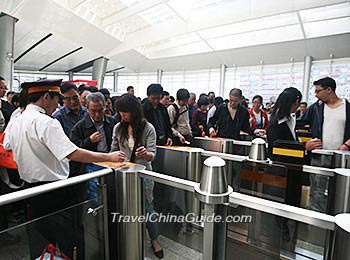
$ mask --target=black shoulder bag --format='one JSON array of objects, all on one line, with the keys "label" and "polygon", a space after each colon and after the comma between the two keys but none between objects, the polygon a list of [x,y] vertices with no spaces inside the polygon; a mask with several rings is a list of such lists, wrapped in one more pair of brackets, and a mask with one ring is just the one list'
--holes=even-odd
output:
[{"label": "black shoulder bag", "polygon": [[130,161],[134,163],[135,159],[135,154],[137,149],[141,146],[142,146],[142,136],[145,125],[145,122],[143,122],[142,125],[139,126],[139,129],[136,136],[134,145],[131,156]]}]

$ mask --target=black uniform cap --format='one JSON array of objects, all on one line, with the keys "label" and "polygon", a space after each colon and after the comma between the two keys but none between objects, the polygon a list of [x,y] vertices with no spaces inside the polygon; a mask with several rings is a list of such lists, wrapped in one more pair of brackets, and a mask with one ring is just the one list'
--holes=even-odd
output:
[{"label": "black uniform cap", "polygon": [[56,92],[60,94],[61,94],[60,89],[62,79],[58,79],[60,80],[41,80],[33,82],[26,82],[21,84],[21,88],[27,90],[29,95],[30,94],[40,92]]}]

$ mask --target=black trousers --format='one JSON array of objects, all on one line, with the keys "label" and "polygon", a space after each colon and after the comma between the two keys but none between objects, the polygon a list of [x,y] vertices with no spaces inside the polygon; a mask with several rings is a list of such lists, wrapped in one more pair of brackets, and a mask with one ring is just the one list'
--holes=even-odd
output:
[{"label": "black trousers", "polygon": [[[0,209],[0,232],[7,229],[8,228],[7,211],[8,206],[7,205],[5,206],[1,206]],[[4,183],[3,182],[1,178],[0,179],[0,196],[6,194],[5,187],[6,184]]]},{"label": "black trousers", "polygon": [[[46,244],[50,243],[56,246],[57,244],[62,253],[71,258],[73,257],[73,251],[74,247],[77,247],[78,255],[78,259],[85,259],[84,234],[84,228],[82,222],[82,215],[81,206],[63,210],[68,207],[72,206],[81,201],[81,196],[76,194],[76,188],[69,187],[39,195],[28,199],[27,214],[28,221],[33,221],[27,225],[27,231],[29,239],[31,260],[39,257]],[[40,185],[45,183],[36,183],[34,184],[26,184],[27,188]]]},{"label": "black trousers", "polygon": [[[17,210],[23,208],[23,202],[19,201],[21,202],[11,203],[11,204],[0,207],[0,231],[6,230],[8,227],[8,222],[7,217],[8,219],[9,212]],[[20,186],[22,183],[22,181],[17,170],[10,169],[6,169],[10,182],[14,184],[15,185]],[[0,195],[4,195],[13,192],[17,191],[22,189],[22,188],[17,190],[12,188],[8,187],[6,183],[5,184],[1,178],[0,179]]]}]

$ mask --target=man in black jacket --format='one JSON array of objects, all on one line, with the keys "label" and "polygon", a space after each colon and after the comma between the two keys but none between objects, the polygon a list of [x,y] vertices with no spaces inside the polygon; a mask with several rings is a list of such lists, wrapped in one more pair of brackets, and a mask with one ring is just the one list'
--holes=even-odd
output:
[{"label": "man in black jacket", "polygon": [[[90,93],[86,98],[87,106],[87,110],[88,114],[73,127],[71,131],[70,137],[71,141],[79,147],[92,151],[99,152],[103,152],[107,153],[110,151],[112,139],[112,134],[113,128],[116,124],[116,120],[112,117],[105,114],[105,99],[102,93],[97,92],[95,93]],[[79,169],[81,165],[79,162],[79,168],[76,164],[72,170],[71,168],[71,174],[77,174],[79,170],[85,173],[85,169]]]},{"label": "man in black jacket", "polygon": [[163,91],[162,85],[158,84],[150,84],[147,89],[147,94],[148,98],[144,102],[142,106],[145,118],[153,125],[156,131],[157,136],[156,145],[165,145],[169,146],[173,144],[172,138],[172,134],[169,117],[167,110],[164,105],[159,102]]},{"label": "man in black jacket", "polygon": [[252,130],[249,125],[249,114],[247,109],[241,105],[242,95],[242,90],[235,88],[230,91],[229,98],[229,102],[218,107],[213,117],[209,121],[208,128],[210,137],[214,137],[216,136],[225,138],[240,139],[240,132],[242,131],[249,134],[252,134]]},{"label": "man in black jacket", "polygon": [[333,150],[337,149],[342,150],[350,150],[350,103],[345,99],[339,98],[336,93],[336,81],[332,78],[327,77],[318,80],[313,83],[315,87],[315,94],[318,99],[318,101],[311,105],[305,112],[302,117],[298,119],[297,124],[298,128],[302,127],[307,124],[311,125],[312,138],[317,138],[322,140],[322,149],[329,149]]}]

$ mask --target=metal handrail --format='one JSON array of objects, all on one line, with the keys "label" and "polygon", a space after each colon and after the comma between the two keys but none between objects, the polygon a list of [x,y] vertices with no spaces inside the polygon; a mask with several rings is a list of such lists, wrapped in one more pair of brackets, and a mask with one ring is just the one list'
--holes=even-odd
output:
[{"label": "metal handrail", "polygon": [[[320,227],[325,229],[334,230],[334,217],[329,215],[309,210],[291,206],[243,194],[234,191],[229,198],[229,203],[233,206],[240,205],[249,208],[254,209],[305,223]],[[15,202],[31,197],[55,190],[84,182],[96,178],[105,176],[114,172],[114,170],[110,168],[106,168],[95,172],[74,177],[64,180],[58,181],[11,193],[0,196],[0,206]],[[194,192],[194,187],[199,183],[175,177],[146,170],[141,170],[141,177],[153,180],[166,185],[191,192]]]},{"label": "metal handrail", "polygon": [[[237,192],[233,192],[229,197],[230,206],[236,207],[238,205],[276,215],[281,217],[285,217],[289,219],[294,220],[329,230],[334,230],[334,217],[326,214],[317,212],[310,210],[296,207],[272,201],[243,194]],[[194,188],[198,183],[191,181],[146,170],[140,171],[142,178],[146,178],[157,182],[163,184],[180,189],[182,189],[190,192],[194,192]]]},{"label": "metal handrail", "polygon": [[114,172],[114,170],[110,168],[107,168],[91,173],[81,175],[64,180],[56,181],[38,186],[6,194],[0,196],[0,206],[7,205],[7,204],[15,202],[28,198],[45,193],[62,188],[85,182],[92,179],[101,177],[105,176]]},{"label": "metal handrail", "polygon": [[147,170],[144,170],[140,171],[142,179],[143,178],[144,178],[152,180],[157,182],[163,184],[180,189],[191,192],[194,192],[194,188],[197,183],[196,182],[167,175]]},{"label": "metal handrail", "polygon": [[306,209],[288,205],[272,201],[243,194],[237,192],[233,192],[229,197],[230,206],[235,207],[238,205],[246,207],[279,216],[291,219],[319,227],[329,230],[334,230],[334,216],[329,215],[322,213]]},{"label": "metal handrail", "polygon": [[210,151],[204,150],[206,151],[202,151],[201,154],[203,156],[217,156],[227,160],[238,162],[242,162],[248,159],[248,156],[237,155],[225,153],[216,152],[212,151]]},{"label": "metal handrail", "polygon": [[[244,156],[231,154],[217,152],[209,151],[203,151],[202,150],[201,155],[206,156],[218,156],[224,159],[237,162],[242,162],[249,159],[248,156]],[[302,171],[306,173],[310,173],[329,177],[334,177],[334,169],[332,169],[320,167],[306,165],[302,165]],[[270,164],[272,164],[272,161],[270,161]]]}]

